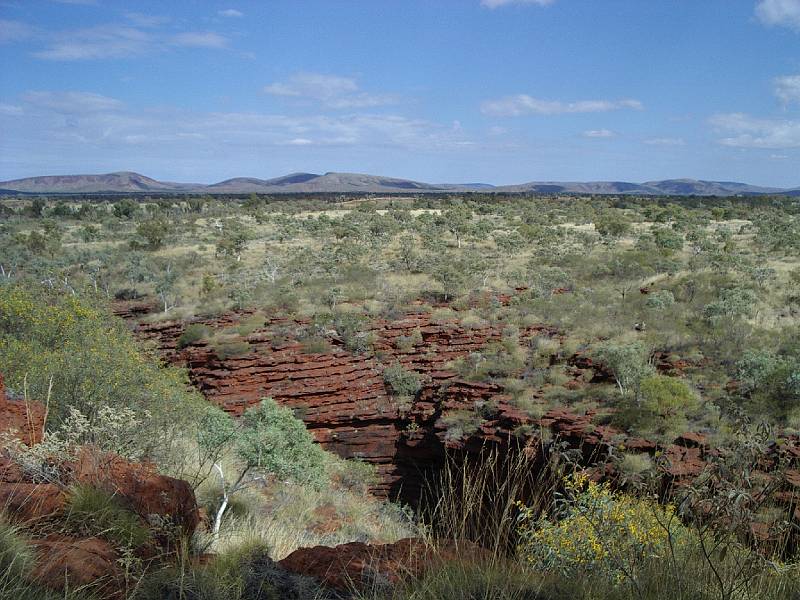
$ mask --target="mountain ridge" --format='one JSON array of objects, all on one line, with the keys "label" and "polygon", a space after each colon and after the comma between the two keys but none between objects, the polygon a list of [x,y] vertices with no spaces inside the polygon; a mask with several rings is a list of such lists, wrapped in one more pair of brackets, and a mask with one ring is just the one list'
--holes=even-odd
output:
[{"label": "mountain ridge", "polygon": [[639,183],[620,181],[591,181],[583,182],[535,181],[513,185],[496,186],[483,183],[452,184],[448,183],[432,184],[406,179],[357,173],[327,172],[323,174],[297,172],[274,178],[237,177],[210,184],[163,182],[129,170],[103,174],[39,176],[0,182],[0,189],[6,193],[47,194],[116,193],[193,193],[226,194],[257,193],[273,194],[290,193],[438,193],[455,192],[596,194],[601,195],[691,195],[716,196],[779,194],[800,195],[800,188],[784,188],[757,186],[739,182],[686,179],[655,180]]}]

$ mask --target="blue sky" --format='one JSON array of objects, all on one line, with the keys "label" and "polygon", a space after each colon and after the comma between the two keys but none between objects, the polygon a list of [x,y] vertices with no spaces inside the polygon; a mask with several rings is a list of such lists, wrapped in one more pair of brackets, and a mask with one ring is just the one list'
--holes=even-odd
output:
[{"label": "blue sky", "polygon": [[440,182],[518,183],[534,180],[644,180],[681,177],[742,181],[765,185],[800,187],[800,0],[340,0],[127,2],[108,0],[1,0],[0,9],[0,180],[37,175],[134,170],[156,178],[207,183],[235,176],[273,177],[295,171],[354,171]]}]

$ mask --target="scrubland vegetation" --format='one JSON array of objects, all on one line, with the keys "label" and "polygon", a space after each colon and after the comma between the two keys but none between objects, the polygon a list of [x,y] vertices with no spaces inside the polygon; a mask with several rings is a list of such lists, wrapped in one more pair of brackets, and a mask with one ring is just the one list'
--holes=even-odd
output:
[{"label": "scrubland vegetation", "polygon": [[[800,201],[789,198],[606,198],[487,196],[362,199],[253,197],[240,201],[207,197],[58,199],[7,199],[0,206],[0,368],[11,396],[48,402],[47,435],[34,449],[13,448],[17,461],[49,478],[48,465],[87,442],[132,459],[153,461],[163,473],[190,481],[211,525],[179,548],[177,566],[147,573],[130,564],[132,598],[279,598],[289,587],[297,597],[328,597],[307,580],[283,581],[272,563],[299,547],[352,541],[389,542],[407,536],[475,541],[483,548],[403,586],[360,592],[364,597],[403,599],[710,598],[799,598],[795,549],[784,544],[757,551],[748,543],[748,526],[764,507],[747,478],[759,448],[800,428]],[[738,461],[721,462],[715,486],[699,481],[667,503],[659,503],[650,456],[630,453],[618,458],[629,483],[622,491],[586,479],[579,466],[562,459],[545,475],[519,457],[502,478],[490,476],[500,458],[489,456],[483,473],[444,471],[444,501],[413,515],[410,509],[368,497],[373,468],[324,453],[290,411],[267,399],[236,421],[192,389],[185,374],[136,341],[110,307],[118,302],[154,304],[148,320],[174,320],[254,308],[246,320],[223,332],[191,324],[177,341],[180,347],[207,339],[220,357],[247,354],[246,335],[272,316],[304,317],[309,325],[294,332],[309,353],[325,352],[334,340],[353,354],[374,355],[368,323],[427,310],[442,321],[456,314],[463,327],[498,326],[503,338],[450,365],[463,379],[501,384],[520,410],[537,419],[554,406],[592,412],[594,421],[664,444],[687,431],[705,432],[715,446],[732,448]],[[65,526],[89,529],[123,547],[134,547],[145,534],[113,500],[90,489],[69,490],[74,519]],[[0,592],[20,598],[50,597],[23,580],[31,559],[19,540],[19,526],[3,518],[0,529]],[[387,388],[399,405],[419,392],[425,381],[395,362],[382,371]],[[601,364],[610,377],[587,387],[568,386],[564,365],[575,356]],[[448,415],[448,436],[457,441],[479,428],[482,409]],[[537,322],[557,327],[558,335],[521,342],[518,331]],[[341,523],[329,531],[318,522],[328,511]],[[413,334],[396,342],[410,351],[421,341]],[[538,493],[517,504],[533,476]],[[217,554],[207,564],[194,558],[201,553]]]}]

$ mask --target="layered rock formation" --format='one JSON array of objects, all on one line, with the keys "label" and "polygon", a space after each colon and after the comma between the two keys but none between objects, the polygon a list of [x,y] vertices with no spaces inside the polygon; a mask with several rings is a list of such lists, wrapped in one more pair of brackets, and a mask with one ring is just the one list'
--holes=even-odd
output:
[{"label": "layered rock formation", "polygon": [[[425,474],[442,462],[445,448],[478,448],[486,440],[508,444],[515,430],[530,420],[511,403],[510,398],[499,385],[468,381],[459,377],[452,367],[452,362],[485,349],[488,345],[501,339],[501,328],[488,326],[466,328],[454,320],[435,322],[429,313],[418,313],[393,321],[380,320],[372,323],[373,351],[368,354],[352,354],[334,337],[330,353],[307,353],[293,333],[309,324],[303,321],[271,320],[245,338],[250,348],[242,356],[222,358],[203,340],[179,350],[177,342],[186,325],[171,321],[137,326],[140,338],[154,340],[169,361],[188,367],[190,379],[207,398],[235,416],[267,396],[282,404],[292,407],[321,444],[345,458],[360,458],[377,466],[381,481],[373,491],[380,495],[401,496],[412,502],[418,497]],[[394,363],[418,374],[424,386],[414,399],[396,398],[384,381],[383,370]],[[474,415],[475,431],[468,437],[452,437],[444,417],[455,412]],[[245,315],[236,314],[199,322],[217,330],[235,325]],[[521,340],[557,334],[551,326],[532,326],[519,333]]]},{"label": "layered rock formation", "polygon": [[[280,319],[267,320],[245,339],[250,345],[242,356],[220,358],[206,340],[179,349],[177,341],[187,325],[176,321],[138,325],[138,336],[154,341],[168,360],[188,368],[190,378],[206,397],[236,416],[266,396],[293,408],[322,445],[343,457],[363,459],[377,466],[381,481],[372,490],[379,495],[399,497],[412,503],[419,499],[425,478],[441,466],[448,449],[475,457],[487,444],[502,451],[515,447],[541,454],[543,437],[558,440],[558,447],[579,452],[585,465],[597,464],[596,475],[617,480],[616,464],[623,453],[642,453],[656,459],[663,475],[665,495],[693,481],[718,454],[700,434],[685,434],[666,446],[633,436],[608,425],[599,424],[594,412],[579,414],[565,408],[551,410],[537,420],[519,409],[501,385],[467,380],[453,370],[453,361],[473,358],[502,337],[499,326],[464,327],[457,320],[437,321],[423,311],[394,321],[378,320],[368,330],[374,341],[373,351],[365,355],[348,352],[334,334],[332,350],[322,353],[307,353],[296,336],[309,322]],[[800,440],[788,437],[780,447],[782,469],[789,469],[778,500],[791,512],[797,511],[800,487],[790,484],[800,462]],[[424,386],[412,400],[394,397],[383,379],[383,369],[396,363],[420,375]],[[588,357],[578,354],[567,360],[568,387],[578,387],[609,380],[611,375]],[[214,330],[231,329],[252,313],[234,313],[199,322]],[[660,371],[678,376],[688,364],[658,353],[654,362]],[[520,332],[520,340],[558,336],[557,330],[540,324]],[[453,427],[454,416],[460,417],[469,427]]]}]

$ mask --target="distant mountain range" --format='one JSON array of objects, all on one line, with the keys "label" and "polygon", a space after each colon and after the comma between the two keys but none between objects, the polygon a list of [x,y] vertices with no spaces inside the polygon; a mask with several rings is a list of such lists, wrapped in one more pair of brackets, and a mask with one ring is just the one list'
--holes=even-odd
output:
[{"label": "distant mountain range", "polygon": [[296,193],[403,193],[482,192],[510,193],[517,192],[539,193],[631,195],[692,195],[715,196],[781,194],[800,196],[800,187],[791,189],[762,187],[736,182],[706,181],[689,179],[676,179],[635,183],[615,181],[577,182],[530,182],[517,185],[497,186],[480,183],[456,184],[432,184],[403,179],[362,174],[329,172],[324,174],[294,173],[273,179],[235,178],[211,184],[163,182],[132,172],[116,172],[111,174],[85,175],[42,176],[0,182],[0,192],[8,193],[49,194],[133,193],[183,193],[238,194],[256,193],[267,194]]}]

